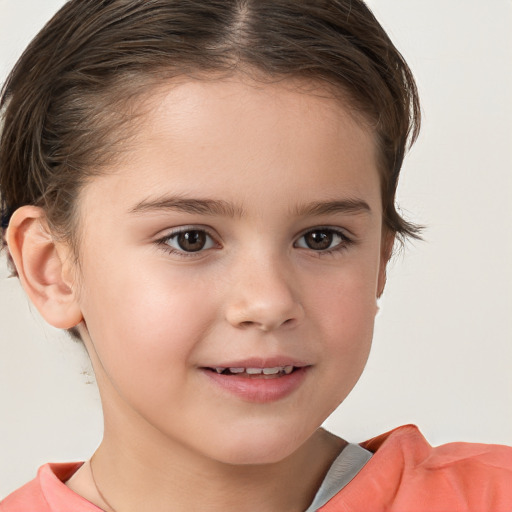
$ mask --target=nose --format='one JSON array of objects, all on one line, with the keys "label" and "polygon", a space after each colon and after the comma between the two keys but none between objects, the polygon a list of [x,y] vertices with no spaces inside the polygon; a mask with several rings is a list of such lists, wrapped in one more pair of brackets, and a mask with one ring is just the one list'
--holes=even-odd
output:
[{"label": "nose", "polygon": [[252,259],[250,263],[246,262],[239,270],[233,273],[230,282],[230,296],[226,306],[226,320],[236,328],[245,329],[258,329],[264,332],[274,331],[280,328],[292,327],[300,323],[304,316],[304,310],[299,298],[296,279],[288,266],[273,261],[257,260]]}]

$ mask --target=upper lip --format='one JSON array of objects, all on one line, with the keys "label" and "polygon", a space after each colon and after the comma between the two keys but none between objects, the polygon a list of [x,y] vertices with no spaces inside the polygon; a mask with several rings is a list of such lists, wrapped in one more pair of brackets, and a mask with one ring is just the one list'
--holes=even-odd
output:
[{"label": "upper lip", "polygon": [[300,367],[310,366],[310,364],[290,357],[282,356],[273,356],[275,357],[261,358],[251,358],[235,360],[231,360],[217,363],[211,365],[209,364],[201,366],[205,368],[272,368],[289,366]]}]

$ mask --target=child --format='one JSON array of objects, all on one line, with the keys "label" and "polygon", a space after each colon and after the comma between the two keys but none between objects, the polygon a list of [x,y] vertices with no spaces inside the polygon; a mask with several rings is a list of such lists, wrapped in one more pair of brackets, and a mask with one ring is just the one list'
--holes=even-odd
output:
[{"label": "child", "polygon": [[0,178],[3,232],[11,260],[28,296],[49,324],[67,330],[83,341],[91,358],[102,399],[105,421],[104,440],[88,462],[43,465],[36,479],[6,498],[0,507],[4,511],[256,510],[260,511],[417,510],[511,510],[512,451],[506,447],[458,444],[432,449],[415,427],[407,426],[356,446],[320,429],[322,422],[348,395],[363,370],[371,343],[377,298],[384,292],[387,264],[396,238],[417,237],[419,229],[396,213],[394,197],[406,146],[419,132],[419,106],[415,84],[408,67],[364,3],[353,1],[271,1],[73,0],[62,9],[27,49],[7,82],[3,97],[4,123],[0,145]]}]

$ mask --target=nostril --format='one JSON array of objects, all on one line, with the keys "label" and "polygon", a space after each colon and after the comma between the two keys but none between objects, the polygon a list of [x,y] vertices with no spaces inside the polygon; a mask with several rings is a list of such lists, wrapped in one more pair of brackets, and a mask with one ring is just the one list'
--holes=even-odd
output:
[{"label": "nostril", "polygon": [[271,323],[252,321],[242,321],[237,325],[241,328],[248,328],[257,327],[265,331],[269,331],[279,327],[288,326],[292,325],[295,319],[291,318],[281,322]]}]

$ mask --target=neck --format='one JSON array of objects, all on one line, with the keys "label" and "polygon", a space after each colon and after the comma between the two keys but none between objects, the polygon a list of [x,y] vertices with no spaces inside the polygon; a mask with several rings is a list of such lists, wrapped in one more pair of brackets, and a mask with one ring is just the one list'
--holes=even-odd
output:
[{"label": "neck", "polygon": [[132,439],[128,444],[118,436],[114,438],[107,434],[94,456],[94,474],[97,485],[106,502],[96,499],[96,503],[108,510],[107,502],[114,512],[126,512],[145,510],[156,512],[173,509],[177,511],[200,510],[208,511],[221,510],[228,512],[243,509],[249,512],[291,511],[304,510],[308,507],[332,462],[346,443],[320,428],[308,441],[289,457],[276,463],[256,465],[239,465],[227,464],[206,458],[180,447],[174,447],[170,450],[162,449],[161,443],[153,447],[140,445]]}]

